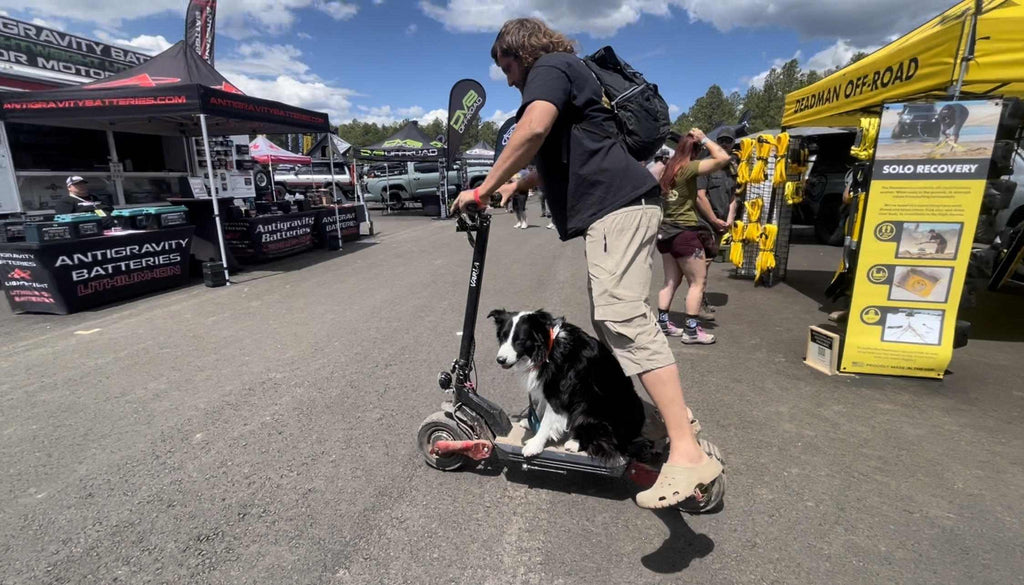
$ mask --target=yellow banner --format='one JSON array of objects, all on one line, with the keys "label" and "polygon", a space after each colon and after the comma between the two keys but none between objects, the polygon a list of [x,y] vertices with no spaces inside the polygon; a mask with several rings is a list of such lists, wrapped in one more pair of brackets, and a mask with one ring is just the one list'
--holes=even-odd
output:
[{"label": "yellow banner", "polygon": [[957,53],[964,32],[968,14],[955,18],[938,18],[863,59],[812,85],[787,95],[782,127],[822,125],[822,119],[878,105],[882,103],[944,90],[955,81],[955,68]]},{"label": "yellow banner", "polygon": [[853,292],[840,370],[846,372],[942,378],[952,357],[956,320],[1001,110],[1000,101],[979,101],[891,104],[884,107],[856,264]]}]

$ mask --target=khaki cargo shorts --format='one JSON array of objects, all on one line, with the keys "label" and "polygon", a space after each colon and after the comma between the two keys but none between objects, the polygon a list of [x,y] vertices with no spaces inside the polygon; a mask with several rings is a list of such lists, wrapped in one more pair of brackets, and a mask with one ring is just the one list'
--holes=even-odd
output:
[{"label": "khaki cargo shorts", "polygon": [[655,314],[648,302],[653,271],[654,250],[658,231],[662,218],[662,208],[655,202],[650,204],[628,206],[607,215],[590,226],[585,236],[593,324],[599,338],[611,349],[627,375],[635,375],[674,364],[675,360],[666,337],[662,334]]}]

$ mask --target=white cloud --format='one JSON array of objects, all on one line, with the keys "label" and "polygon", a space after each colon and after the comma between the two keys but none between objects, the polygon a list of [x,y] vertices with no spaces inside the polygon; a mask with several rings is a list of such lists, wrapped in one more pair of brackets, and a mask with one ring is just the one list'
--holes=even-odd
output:
[{"label": "white cloud", "polygon": [[301,39],[308,40],[314,38],[310,34],[303,32],[298,32],[296,36]]},{"label": "white cloud", "polygon": [[315,5],[317,9],[327,14],[336,20],[347,20],[355,16],[359,10],[358,5],[345,3],[338,1],[331,1],[325,2],[318,0]]},{"label": "white cloud", "polygon": [[[816,53],[804,62],[802,58],[802,52],[798,50],[792,58],[801,60],[800,66],[803,71],[811,70],[820,72],[844,66],[851,59],[853,55],[859,52],[871,53],[879,48],[878,46],[867,46],[859,47],[851,45],[849,40],[838,39],[834,44]],[[748,78],[742,78],[741,81],[746,82],[749,86],[762,88],[770,69]],[[772,64],[772,68],[781,68],[789,59],[776,58]]]},{"label": "white cloud", "polygon": [[856,47],[851,45],[848,40],[842,39],[838,39],[833,45],[816,53],[808,59],[805,65],[806,69],[818,71],[824,71],[830,69],[834,69],[845,65],[856,53],[861,52],[870,53],[878,49],[878,46]]},{"label": "white cloud", "polygon": [[408,25],[406,29],[406,35],[414,35],[417,31],[418,27],[417,24],[413,23]]},{"label": "white cloud", "polygon": [[[764,83],[771,69],[762,72],[752,77],[742,79],[752,87],[762,88]],[[801,60],[802,54],[801,50],[797,50],[793,56],[789,59],[777,58],[773,60],[772,68],[781,68],[787,62],[793,59]]]},{"label": "white cloud", "polygon": [[382,5],[384,2],[384,0],[372,0],[372,4],[377,5]]},{"label": "white cloud", "polygon": [[503,71],[497,65],[492,63],[489,68],[489,79],[496,81],[506,81],[507,79]]},{"label": "white cloud", "polygon": [[217,64],[220,70],[244,75],[262,77],[276,77],[280,75],[289,75],[301,80],[310,81],[320,81],[317,77],[309,73],[310,67],[299,59],[302,55],[302,51],[291,45],[270,45],[260,42],[238,43],[233,53],[226,58],[218,59]]},{"label": "white cloud", "polygon": [[[257,38],[266,35],[278,35],[290,31],[297,21],[296,11],[303,9],[317,9],[337,20],[351,19],[358,11],[358,4],[335,0],[232,0],[228,2],[220,2],[217,7],[217,32],[233,39]],[[170,14],[184,15],[188,3],[183,0],[148,0],[140,2],[126,2],[122,0],[33,0],[27,4],[22,0],[0,0],[0,9],[6,8],[18,12],[28,11],[31,15],[43,18],[60,18],[92,23],[108,28],[119,29],[125,22],[142,18]]]},{"label": "white cloud", "polygon": [[447,120],[447,109],[435,109],[428,112],[422,106],[415,106],[404,108],[393,108],[389,105],[379,106],[368,106],[358,105],[355,109],[355,113],[342,121],[348,121],[354,118],[364,122],[376,123],[381,125],[392,124],[405,120],[415,120],[424,126],[436,119]]},{"label": "white cloud", "polygon": [[666,0],[656,3],[673,5],[684,9],[691,21],[706,21],[722,32],[741,27],[750,28],[782,27],[795,30],[805,37],[846,37],[862,43],[879,41],[892,34],[903,34],[922,24],[931,17],[949,8],[951,0],[903,0],[897,4],[889,0],[859,0],[855,2],[844,2],[813,0],[773,0],[769,3],[762,0]]},{"label": "white cloud", "polygon": [[515,111],[508,111],[508,112],[497,109],[486,121],[493,122],[499,124],[504,122],[515,114]]},{"label": "white cloud", "polygon": [[520,0],[513,2],[506,0],[420,0],[419,5],[424,14],[442,23],[450,30],[464,32],[494,32],[509,18],[532,16],[540,17],[557,29],[569,34],[586,33],[596,37],[612,36],[622,28],[634,24],[644,15],[667,18],[675,14],[684,14],[692,21],[706,22],[723,32],[737,28],[785,28],[794,30],[806,37],[847,37],[859,42],[875,42],[893,33],[904,33],[921,24],[927,17],[948,8],[951,0],[903,0],[896,9],[891,0],[860,0],[856,2],[843,2],[811,0],[645,0]]},{"label": "white cloud", "polygon": [[40,26],[53,29],[60,31],[66,31],[67,28],[66,25],[61,22],[57,21],[50,21],[42,19],[42,18],[32,18],[31,23]]},{"label": "white cloud", "polygon": [[53,17],[77,20],[117,27],[122,21],[169,12],[177,12],[183,14],[187,3],[176,0],[149,0],[145,2],[124,2],[120,0],[86,0],[71,2],[64,0],[34,0],[27,2],[16,0],[0,0],[0,8],[6,8],[19,12],[27,11],[40,17]]},{"label": "white cloud", "polygon": [[349,89],[333,87],[321,81],[304,81],[285,74],[271,79],[258,78],[235,72],[224,71],[225,76],[245,93],[256,97],[278,101],[291,105],[328,113],[332,122],[337,123],[352,120],[352,104],[349,98],[357,93]]},{"label": "white cloud", "polygon": [[668,104],[668,111],[670,116],[674,118],[681,113],[681,108],[674,104]]},{"label": "white cloud", "polygon": [[150,55],[155,55],[173,46],[166,38],[161,35],[140,35],[130,39],[119,38],[103,30],[95,30],[92,35],[98,40],[105,43],[119,46]]}]

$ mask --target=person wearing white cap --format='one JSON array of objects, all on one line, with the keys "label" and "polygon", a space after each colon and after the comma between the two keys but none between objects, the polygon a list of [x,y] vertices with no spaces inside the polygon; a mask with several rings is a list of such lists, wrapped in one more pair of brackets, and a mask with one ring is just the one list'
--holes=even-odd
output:
[{"label": "person wearing white cap", "polygon": [[68,195],[56,203],[55,210],[57,214],[67,214],[76,213],[95,212],[100,215],[107,215],[101,208],[102,203],[95,197],[89,194],[86,180],[80,176],[69,176],[66,180]]}]

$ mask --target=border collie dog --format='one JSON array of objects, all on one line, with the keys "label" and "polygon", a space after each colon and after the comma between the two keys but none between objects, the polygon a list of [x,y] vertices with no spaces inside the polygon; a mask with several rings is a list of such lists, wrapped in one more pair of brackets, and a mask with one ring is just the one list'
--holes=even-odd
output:
[{"label": "border collie dog", "polygon": [[539,431],[524,444],[522,452],[525,457],[537,456],[549,442],[556,443],[566,440],[566,449],[586,452],[597,458],[610,460],[619,455],[626,457],[638,446],[645,417],[642,401],[610,350],[602,343],[579,328],[543,311],[514,312],[498,309],[488,314],[495,322],[499,347],[496,360],[504,369],[515,368],[524,374],[531,401],[540,417]]}]

